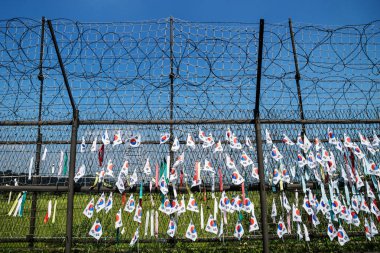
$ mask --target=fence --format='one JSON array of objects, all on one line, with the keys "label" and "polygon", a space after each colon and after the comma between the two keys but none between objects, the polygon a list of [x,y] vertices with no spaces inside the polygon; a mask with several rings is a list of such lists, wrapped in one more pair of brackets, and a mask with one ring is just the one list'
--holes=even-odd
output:
[{"label": "fence", "polygon": [[[269,239],[276,241],[275,230],[269,229],[268,204],[272,198],[277,202],[279,195],[268,190],[284,192],[283,186],[273,184],[273,169],[285,164],[288,169],[297,165],[297,149],[282,142],[284,133],[295,141],[298,135],[317,138],[334,153],[337,164],[344,165],[351,154],[352,167],[360,168],[359,158],[355,160],[352,149],[344,149],[344,155],[328,146],[327,127],[332,128],[339,139],[345,134],[354,137],[358,132],[369,137],[379,129],[379,21],[367,24],[329,27],[300,24],[265,24],[263,19],[258,24],[189,22],[171,18],[154,21],[109,23],[81,23],[63,19],[47,21],[43,18],[41,22],[27,19],[4,20],[0,22],[0,73],[1,80],[0,145],[0,189],[3,193],[1,243],[10,249],[23,248],[65,247],[67,252],[83,245],[125,245],[133,235],[135,227],[127,227],[127,237],[106,231],[97,244],[86,235],[92,224],[81,213],[92,197],[103,192],[114,192],[116,198],[120,198],[116,187],[91,188],[96,175],[111,159],[116,173],[120,171],[125,160],[129,161],[130,172],[136,171],[138,180],[137,186],[127,187],[125,192],[140,192],[140,182],[144,189],[144,206],[152,213],[154,201],[159,203],[158,189],[149,194],[151,177],[144,174],[143,168],[148,157],[153,170],[169,155],[171,166],[180,154],[185,153],[185,162],[179,167],[186,179],[175,185],[178,192],[187,195],[186,182],[191,183],[195,162],[209,159],[217,171],[219,167],[222,174],[202,173],[203,185],[190,188],[208,212],[214,203],[209,194],[222,182],[222,190],[235,192],[243,190],[240,185],[234,185],[231,179],[234,170],[227,169],[225,154],[240,162],[241,153],[230,147],[225,137],[226,130],[230,128],[258,167],[260,181],[251,176],[251,169],[239,169],[245,181],[243,189],[261,211],[256,213],[260,221],[260,230],[246,237],[248,244],[255,240],[263,240],[262,251],[269,252]],[[178,225],[177,237],[168,240],[165,232],[170,216],[163,216],[164,226],[154,237],[140,235],[139,243],[167,242],[171,245],[188,242],[182,237],[190,220],[195,221],[197,216],[191,215]],[[319,184],[313,169],[297,168],[291,178],[291,184],[285,184],[285,192],[303,189],[305,174],[310,175],[307,186],[319,192]],[[196,137],[200,129],[212,134],[216,142],[220,139],[225,153],[216,153],[210,148],[203,148],[199,139],[195,138],[195,149],[185,146],[188,133]],[[23,218],[8,216],[8,210],[17,192],[28,191]],[[98,165],[98,150],[102,142],[101,137],[107,131],[111,137],[121,130],[123,145],[106,145],[103,165]],[[56,224],[42,224],[50,199],[57,201]],[[280,162],[270,158],[272,147],[265,140],[265,129],[270,131],[272,139],[284,157]],[[198,243],[219,242],[216,238],[199,231]],[[87,174],[75,184],[73,179],[76,171],[83,163]],[[127,137],[141,135],[141,146],[130,147]],[[327,234],[308,226],[313,238],[327,238]],[[373,153],[362,146],[362,150],[370,160],[378,161],[378,151]],[[349,236],[365,239],[365,233],[350,227]],[[112,227],[110,217],[102,215],[104,229]],[[160,145],[161,133],[170,133],[169,141]],[[180,151],[172,151],[175,136],[179,139]],[[371,185],[376,188],[376,178],[366,175],[365,180],[372,181]],[[234,241],[232,234],[226,233],[225,242]],[[246,136],[252,141],[251,148],[244,145]],[[94,139],[97,146],[96,152],[89,151]],[[330,179],[326,172],[325,182],[326,188]],[[86,145],[81,153],[82,136]],[[128,216],[127,223],[133,223],[132,217]],[[175,194],[170,187],[170,199]],[[355,136],[352,142],[361,143]],[[294,233],[287,238],[297,239]],[[281,215],[287,215],[282,206]],[[204,191],[208,197],[202,201]],[[340,178],[341,174],[330,177]]]}]

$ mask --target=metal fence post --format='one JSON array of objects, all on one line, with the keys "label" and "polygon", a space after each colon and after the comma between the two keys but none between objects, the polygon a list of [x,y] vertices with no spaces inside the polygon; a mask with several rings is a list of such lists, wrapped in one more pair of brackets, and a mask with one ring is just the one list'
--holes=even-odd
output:
[{"label": "metal fence post", "polygon": [[68,189],[67,209],[66,224],[66,239],[65,252],[71,252],[72,242],[73,213],[74,199],[74,180],[76,157],[77,133],[79,125],[79,110],[77,110],[75,103],[68,80],[65,69],[58,46],[51,20],[48,20],[47,22],[51,34],[55,49],[58,60],[66,89],[68,93],[73,113],[72,130],[71,134],[70,155],[69,173],[68,182],[69,182]]},{"label": "metal fence post", "polygon": [[[299,109],[300,119],[303,120],[305,119],[304,114],[303,107],[301,90],[300,85],[300,78],[301,80],[298,64],[298,62],[296,49],[294,35],[292,25],[292,21],[290,17],[289,19],[289,26],[291,39],[293,55],[295,67],[295,72],[296,72],[295,76],[296,84],[297,88],[298,100]],[[303,122],[302,125],[302,130],[301,135],[303,139],[306,132],[305,124]]]},{"label": "metal fence post", "polygon": [[259,179],[260,202],[261,216],[261,227],[263,238],[263,252],[269,252],[269,237],[268,233],[267,212],[267,202],[265,186],[265,181],[264,168],[263,157],[262,140],[260,120],[260,100],[261,78],[262,63],[264,28],[264,20],[260,19],[259,43],[258,52],[257,76],[256,91],[256,96],[254,116],[255,131],[256,135],[257,155],[258,159]]},{"label": "metal fence post", "polygon": [[[42,17],[41,24],[40,52],[39,67],[39,71],[38,78],[40,82],[40,89],[39,106],[38,121],[41,122],[42,118],[42,111],[43,89],[43,84],[44,80],[43,71],[43,66],[44,44],[45,22],[45,17]],[[29,247],[34,247],[34,238],[36,218],[37,198],[37,192],[32,192],[32,198],[30,216],[30,224],[28,238],[29,243]],[[36,156],[35,161],[35,168],[32,183],[34,185],[40,183],[37,177],[39,174],[42,143],[41,125],[39,123],[37,133]]]}]

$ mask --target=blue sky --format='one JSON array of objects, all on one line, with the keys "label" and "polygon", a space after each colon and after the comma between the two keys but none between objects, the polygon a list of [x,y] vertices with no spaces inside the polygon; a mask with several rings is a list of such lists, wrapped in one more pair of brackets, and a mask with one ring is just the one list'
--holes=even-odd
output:
[{"label": "blue sky", "polygon": [[249,22],[257,22],[259,18],[263,18],[268,22],[280,22],[285,21],[291,16],[294,22],[335,25],[364,23],[380,18],[380,0],[337,0],[321,1],[295,0],[291,1],[269,0],[260,1],[256,0],[180,0],[176,1],[164,0],[63,0],[59,1],[47,0],[2,0],[2,5],[0,9],[0,17],[3,19],[15,17],[26,17],[39,19],[43,15],[50,19],[57,18],[65,18],[83,21],[130,21],[156,19],[170,16],[191,21],[226,21]]}]

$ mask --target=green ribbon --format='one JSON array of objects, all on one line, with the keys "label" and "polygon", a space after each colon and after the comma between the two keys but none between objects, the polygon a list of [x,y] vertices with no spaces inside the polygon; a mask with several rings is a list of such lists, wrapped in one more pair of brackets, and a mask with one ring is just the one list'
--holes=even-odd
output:
[{"label": "green ribbon", "polygon": [[63,175],[64,176],[66,176],[68,166],[67,161],[68,163],[68,157],[66,152],[65,151],[64,160]]},{"label": "green ribbon", "polygon": [[26,196],[27,192],[25,191],[24,190],[22,197],[22,201],[21,206],[19,212],[19,216],[22,217],[25,203],[26,201]]}]

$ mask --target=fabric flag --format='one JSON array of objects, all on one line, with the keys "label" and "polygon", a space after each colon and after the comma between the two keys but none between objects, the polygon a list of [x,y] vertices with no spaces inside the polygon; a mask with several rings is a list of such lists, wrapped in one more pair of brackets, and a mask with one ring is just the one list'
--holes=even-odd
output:
[{"label": "fabric flag", "polygon": [[274,199],[273,197],[272,206],[271,216],[272,218],[274,223],[275,223],[275,219],[277,215],[277,211],[276,204]]},{"label": "fabric flag", "polygon": [[135,209],[135,201],[133,195],[134,194],[131,194],[125,206],[124,211],[126,211],[130,213],[134,211],[133,210]]},{"label": "fabric flag", "polygon": [[118,177],[117,181],[115,185],[116,185],[120,193],[123,193],[125,190],[124,182],[125,180],[125,176],[121,171],[118,176]]},{"label": "fabric flag", "polygon": [[204,168],[203,166],[203,171],[208,171],[214,173],[215,173],[215,171],[211,164],[211,162],[207,159],[205,159]]},{"label": "fabric flag", "polygon": [[171,151],[176,152],[179,150],[180,146],[180,145],[179,141],[177,137],[174,138],[176,139],[174,139],[172,147],[171,146]]},{"label": "fabric flag", "polygon": [[378,234],[378,230],[372,218],[370,218],[370,222],[371,232],[372,237],[373,237]]},{"label": "fabric flag", "polygon": [[82,142],[80,148],[80,152],[83,153],[85,152],[86,148],[86,144],[84,136],[82,136]]},{"label": "fabric flag", "polygon": [[234,162],[232,158],[227,154],[226,155],[226,166],[230,169],[236,169],[235,163]]},{"label": "fabric flag", "polygon": [[85,174],[85,165],[83,165],[85,164],[81,165],[79,169],[74,178],[74,182],[77,183],[79,179],[83,177]]},{"label": "fabric flag", "polygon": [[251,216],[249,220],[249,232],[253,232],[254,231],[259,230],[259,227],[256,216],[255,215],[254,210],[252,210]]},{"label": "fabric flag", "polygon": [[376,147],[380,145],[380,140],[376,134],[374,129],[373,133],[373,137],[372,144],[373,147]]},{"label": "fabric flag", "polygon": [[130,187],[134,186],[137,182],[138,180],[136,170],[136,168],[130,177]]},{"label": "fabric flag", "polygon": [[337,144],[337,140],[334,133],[333,133],[332,129],[328,128],[328,133],[329,143],[335,145]]},{"label": "fabric flag", "polygon": [[119,129],[118,131],[115,135],[114,133],[113,144],[113,146],[115,146],[123,143],[122,142],[121,133]]},{"label": "fabric flag", "polygon": [[297,137],[297,141],[296,143],[299,148],[303,150],[304,150],[304,142],[302,138],[301,133],[299,133]]},{"label": "fabric flag", "polygon": [[192,222],[191,220],[186,231],[186,236],[185,234],[186,238],[187,238],[193,241],[196,241],[197,237],[197,232],[193,223]]},{"label": "fabric flag", "polygon": [[98,156],[99,166],[101,167],[103,165],[104,153],[104,148],[105,150],[104,144],[103,144],[98,151]]},{"label": "fabric flag", "polygon": [[273,185],[277,185],[281,178],[280,174],[277,168],[276,167],[273,171],[273,176],[272,181]]},{"label": "fabric flag", "polygon": [[337,213],[341,212],[341,203],[337,197],[335,196],[334,195],[331,199],[332,205],[332,212],[333,210],[334,214],[339,214]]},{"label": "fabric flag", "polygon": [[112,209],[113,203],[113,198],[112,194],[114,193],[111,192],[106,203],[105,209],[104,207],[106,213],[107,213]]},{"label": "fabric flag", "polygon": [[359,137],[362,145],[369,146],[371,146],[371,144],[369,140],[363,135],[359,132],[358,133]]},{"label": "fabric flag", "polygon": [[338,140],[336,146],[336,147],[339,151],[343,152],[343,146],[342,142]]},{"label": "fabric flag", "polygon": [[104,133],[102,136],[102,141],[104,145],[106,145],[110,144],[110,140],[109,137],[108,132],[106,129]]},{"label": "fabric flag", "polygon": [[226,194],[223,190],[220,201],[219,202],[219,209],[222,211],[229,211],[230,207],[230,202],[227,196],[226,195]]},{"label": "fabric flag", "polygon": [[83,213],[86,217],[91,218],[93,216],[94,208],[94,198],[92,198],[90,202],[87,205],[83,212]]},{"label": "fabric flag", "polygon": [[174,168],[178,167],[180,165],[184,162],[184,152],[179,156],[177,157],[175,163],[173,165]]},{"label": "fabric flag", "polygon": [[200,162],[196,161],[195,166],[195,172],[193,178],[192,184],[191,187],[194,187],[200,185],[202,183],[200,175]]},{"label": "fabric flag", "polygon": [[240,162],[243,167],[246,167],[252,164],[253,164],[253,162],[251,158],[247,155],[245,151],[242,151],[241,159]]},{"label": "fabric flag", "polygon": [[197,212],[198,214],[199,210],[199,209],[195,199],[194,200],[193,194],[190,194],[190,196],[189,201],[187,206],[187,210],[195,212]]},{"label": "fabric flag", "polygon": [[309,215],[313,215],[314,213],[314,212],[311,206],[309,199],[305,193],[303,204],[303,207],[308,214]]},{"label": "fabric flag", "polygon": [[136,148],[134,147],[139,147],[141,143],[141,135],[139,134],[129,139],[129,143],[130,147]]},{"label": "fabric flag", "polygon": [[292,146],[296,144],[285,134],[283,134],[283,137],[282,142],[287,145]]},{"label": "fabric flag", "polygon": [[297,208],[295,204],[293,204],[293,209],[292,214],[293,222],[302,222],[301,213],[298,207]]},{"label": "fabric flag", "polygon": [[254,206],[250,199],[248,198],[244,198],[243,201],[242,210],[248,213],[250,213],[254,210]]},{"label": "fabric flag", "polygon": [[219,152],[223,152],[223,147],[220,140],[216,143],[216,145],[214,151],[213,150],[214,153]]},{"label": "fabric flag", "polygon": [[280,218],[277,228],[277,235],[280,237],[278,238],[282,238],[284,234],[288,233],[287,232],[287,230],[285,224],[282,219],[283,218]]},{"label": "fabric flag", "polygon": [[360,220],[357,213],[355,211],[351,211],[351,219],[353,224],[358,227],[359,225],[360,227]]},{"label": "fabric flag", "polygon": [[229,142],[231,142],[233,134],[231,130],[229,129],[231,128],[228,128],[225,135],[225,140]]},{"label": "fabric flag", "polygon": [[96,212],[100,212],[101,210],[105,208],[105,197],[104,193],[102,193],[95,206]]},{"label": "fabric flag", "polygon": [[365,157],[365,155],[362,151],[357,144],[353,143],[352,146],[354,153],[359,159],[361,159]]},{"label": "fabric flag", "polygon": [[225,219],[221,218],[221,224],[219,229],[218,238],[220,238],[224,233],[224,228],[223,230],[224,224],[224,220]]},{"label": "fabric flag", "polygon": [[44,151],[41,158],[42,161],[46,160],[47,150],[46,146],[45,148],[44,146]]},{"label": "fabric flag", "polygon": [[111,159],[110,159],[107,164],[107,168],[106,175],[110,175],[108,176],[114,177],[113,170],[114,165],[113,164]]},{"label": "fabric flag", "polygon": [[312,151],[310,151],[308,155],[307,162],[308,165],[310,169],[314,169],[317,165],[314,155]]},{"label": "fabric flag", "polygon": [[52,205],[51,199],[50,201],[49,199],[47,212],[44,218],[44,223],[46,224],[51,217]]},{"label": "fabric flag", "polygon": [[102,235],[102,227],[100,222],[97,218],[96,220],[91,228],[89,232],[89,235],[93,237],[97,240],[99,240]]},{"label": "fabric flag", "polygon": [[281,163],[280,167],[282,171],[282,181],[288,183],[290,183],[290,176],[288,171],[282,163]]},{"label": "fabric flag", "polygon": [[145,226],[144,232],[144,236],[147,237],[148,233],[149,223],[150,216],[150,212],[149,209],[146,213]]},{"label": "fabric flag", "polygon": [[255,166],[253,166],[252,169],[251,176],[255,179],[259,181],[259,177],[258,168]]},{"label": "fabric flag", "polygon": [[334,225],[330,222],[329,222],[327,230],[327,233],[331,241],[333,241],[333,240],[337,235],[337,231],[335,229]]},{"label": "fabric flag", "polygon": [[304,230],[305,240],[306,242],[310,241],[310,239],[307,227],[304,223],[303,225]]},{"label": "fabric flag", "polygon": [[203,206],[201,203],[200,212],[201,228],[203,231],[204,227],[204,215],[203,210]]},{"label": "fabric flag", "polygon": [[186,211],[186,207],[185,202],[184,195],[183,195],[179,205],[177,213],[180,214],[185,213]]},{"label": "fabric flag", "polygon": [[242,145],[239,141],[237,137],[236,137],[233,133],[232,138],[230,142],[230,147],[233,149],[242,149]]},{"label": "fabric flag", "polygon": [[134,234],[134,235],[131,240],[129,245],[131,246],[131,247],[135,245],[139,238],[139,228],[138,226]]},{"label": "fabric flag", "polygon": [[244,178],[242,177],[237,169],[236,168],[232,174],[232,183],[235,185],[239,185],[243,183],[244,182]]},{"label": "fabric flag", "polygon": [[218,231],[217,223],[216,219],[214,219],[213,215],[209,214],[211,215],[209,216],[205,230],[210,233],[212,233],[216,235],[217,235]]},{"label": "fabric flag", "polygon": [[300,168],[304,167],[307,163],[307,162],[303,155],[299,152],[298,151],[297,157],[298,165]]},{"label": "fabric flag", "polygon": [[365,212],[370,213],[370,210],[367,203],[364,198],[364,196],[362,196],[361,199],[360,211],[364,211]]},{"label": "fabric flag", "polygon": [[276,160],[277,161],[281,160],[283,157],[281,153],[279,151],[277,147],[273,144],[272,150],[271,153],[272,158]]},{"label": "fabric flag", "polygon": [[329,152],[323,148],[322,149],[322,160],[326,162],[327,162],[331,160],[330,157]]},{"label": "fabric flag", "polygon": [[154,210],[150,210],[150,236],[153,237],[154,235]]},{"label": "fabric flag", "polygon": [[31,180],[32,178],[32,170],[34,163],[34,157],[31,157],[30,164],[29,165],[28,176],[28,180]]},{"label": "fabric flag", "polygon": [[164,198],[164,200],[161,204],[159,208],[159,212],[160,211],[168,215],[170,215],[172,211],[172,207],[170,202],[168,198],[167,197],[166,195]]},{"label": "fabric flag", "polygon": [[141,223],[142,219],[142,207],[139,205],[137,205],[133,219],[135,221],[139,223]]},{"label": "fabric flag", "polygon": [[241,239],[244,233],[244,229],[240,221],[238,220],[235,226],[234,233],[234,237],[235,237],[239,240]]},{"label": "fabric flag", "polygon": [[309,140],[305,134],[303,139],[304,139],[303,151],[306,153],[308,153],[309,150],[312,146],[312,144]]},{"label": "fabric flag", "polygon": [[372,190],[367,181],[365,181],[366,188],[367,192],[367,197],[373,199],[375,199],[376,198]]},{"label": "fabric flag", "polygon": [[347,242],[350,240],[348,236],[342,226],[340,226],[337,233],[338,239],[339,244],[342,246]]},{"label": "fabric flag", "polygon": [[266,138],[266,143],[269,145],[273,143],[271,138],[270,133],[268,129],[265,130]]},{"label": "fabric flag", "polygon": [[195,148],[195,143],[193,138],[191,134],[189,132],[188,134],[186,144],[187,146],[193,149]]},{"label": "fabric flag", "polygon": [[366,238],[370,241],[371,241],[372,234],[371,233],[371,228],[368,222],[367,218],[365,218],[365,226],[364,224]]},{"label": "fabric flag", "polygon": [[155,237],[158,238],[159,221],[158,219],[159,215],[158,217],[158,211],[155,211],[155,229],[154,234],[155,232]]},{"label": "fabric flag", "polygon": [[55,223],[56,215],[57,200],[56,198],[54,201],[53,214],[52,221],[53,225]]},{"label": "fabric flag", "polygon": [[173,218],[171,219],[170,220],[168,225],[167,234],[172,238],[173,238],[175,234],[177,227],[176,223]]},{"label": "fabric flag", "polygon": [[322,145],[319,139],[320,138],[315,138],[314,144],[315,148],[316,151],[320,151],[322,147]]},{"label": "fabric flag", "polygon": [[143,171],[144,171],[145,175],[149,175],[151,174],[151,170],[149,158],[147,158]]},{"label": "fabric flag", "polygon": [[282,199],[283,207],[287,210],[285,211],[290,212],[291,208],[292,209],[288,200],[285,194],[285,193],[284,191],[282,195]]},{"label": "fabric flag", "polygon": [[171,168],[170,172],[169,179],[170,182],[174,182],[178,178],[177,171],[175,168]]},{"label": "fabric flag", "polygon": [[352,195],[351,202],[351,206],[353,210],[357,213],[361,212],[360,211],[360,203],[358,197],[356,195]]},{"label": "fabric flag", "polygon": [[162,135],[161,133],[160,140],[160,144],[163,144],[167,142],[168,140],[169,142],[170,137],[170,133],[163,133]]},{"label": "fabric flag", "polygon": [[115,220],[115,229],[120,228],[118,227],[122,227],[122,209],[120,208],[116,215]]},{"label": "fabric flag", "polygon": [[91,148],[91,152],[96,152],[97,148],[97,138],[96,136],[92,144]]},{"label": "fabric flag", "polygon": [[350,137],[345,134],[347,133],[344,133],[344,146],[349,148],[353,148],[353,144]]},{"label": "fabric flag", "polygon": [[213,139],[212,134],[209,135],[209,136],[205,138],[204,143],[202,145],[203,148],[207,148],[213,146],[215,144],[214,137]]},{"label": "fabric flag", "polygon": [[240,212],[242,208],[243,204],[243,202],[238,195],[235,198],[231,199],[231,208],[236,211]]},{"label": "fabric flag", "polygon": [[375,200],[374,198],[371,202],[371,212],[377,217],[379,217],[380,216],[380,212],[375,202]]},{"label": "fabric flag", "polygon": [[246,135],[246,139],[245,143],[248,148],[252,150],[253,150],[253,146],[251,141],[249,137],[247,136]]},{"label": "fabric flag", "polygon": [[202,128],[199,128],[199,132],[198,136],[201,141],[205,141],[206,140],[206,136],[205,132],[200,129]]},{"label": "fabric flag", "polygon": [[312,217],[312,223],[314,227],[318,227],[316,226],[320,224],[320,222],[316,214],[313,214]]},{"label": "fabric flag", "polygon": [[297,223],[297,233],[299,240],[302,240],[303,238],[302,230],[300,224],[301,223]]}]

